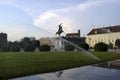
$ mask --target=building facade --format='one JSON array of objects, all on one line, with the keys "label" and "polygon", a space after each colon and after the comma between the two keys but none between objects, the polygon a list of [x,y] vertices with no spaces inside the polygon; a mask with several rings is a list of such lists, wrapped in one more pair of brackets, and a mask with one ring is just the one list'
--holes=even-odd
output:
[{"label": "building facade", "polygon": [[7,34],[5,33],[0,33],[0,47],[7,44]]},{"label": "building facade", "polygon": [[39,39],[40,43],[40,46],[44,45],[48,45],[51,46],[52,45],[51,40],[51,38],[47,37],[45,38],[41,38]]},{"label": "building facade", "polygon": [[94,47],[96,43],[103,42],[109,45],[110,43],[114,44],[112,45],[115,46],[115,41],[118,39],[120,39],[120,25],[115,25],[117,26],[112,26],[100,28],[93,29],[87,34],[86,41],[89,45],[90,47]]},{"label": "building facade", "polygon": [[77,45],[78,44],[82,42],[85,42],[85,37],[81,37],[80,32],[80,30],[78,30],[78,33],[67,33],[65,37],[63,38]]}]

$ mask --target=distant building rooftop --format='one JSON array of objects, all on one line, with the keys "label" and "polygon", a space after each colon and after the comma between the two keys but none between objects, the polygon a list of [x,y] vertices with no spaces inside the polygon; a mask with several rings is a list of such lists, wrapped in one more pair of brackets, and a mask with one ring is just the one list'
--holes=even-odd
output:
[{"label": "distant building rooftop", "polygon": [[120,25],[114,25],[116,26],[111,26],[107,27],[99,28],[92,29],[87,35],[100,34],[113,32],[120,32]]},{"label": "distant building rooftop", "polygon": [[68,33],[67,32],[66,37],[72,37],[70,38],[75,37],[80,37],[80,30],[78,30],[78,33]]},{"label": "distant building rooftop", "polygon": [[68,33],[67,32],[66,37],[79,37],[79,34],[77,33]]}]

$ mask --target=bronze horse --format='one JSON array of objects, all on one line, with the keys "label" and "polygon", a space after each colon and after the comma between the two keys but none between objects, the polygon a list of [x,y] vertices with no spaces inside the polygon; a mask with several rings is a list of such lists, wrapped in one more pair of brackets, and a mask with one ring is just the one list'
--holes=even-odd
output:
[{"label": "bronze horse", "polygon": [[61,25],[63,24],[62,22],[59,26],[59,28],[57,32],[56,31],[56,36],[58,33],[59,37],[61,33],[64,32]]}]

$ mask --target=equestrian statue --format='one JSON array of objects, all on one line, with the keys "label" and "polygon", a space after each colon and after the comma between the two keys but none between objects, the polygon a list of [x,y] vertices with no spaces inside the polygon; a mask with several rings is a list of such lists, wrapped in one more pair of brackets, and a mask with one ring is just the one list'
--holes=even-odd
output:
[{"label": "equestrian statue", "polygon": [[59,28],[57,32],[56,31],[56,36],[58,33],[59,36],[64,32],[61,25],[63,24],[62,22],[59,26]]}]

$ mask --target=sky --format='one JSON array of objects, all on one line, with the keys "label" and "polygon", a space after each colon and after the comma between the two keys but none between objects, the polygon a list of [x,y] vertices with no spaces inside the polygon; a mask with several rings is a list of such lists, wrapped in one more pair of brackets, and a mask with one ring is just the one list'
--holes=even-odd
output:
[{"label": "sky", "polygon": [[81,31],[81,36],[86,36],[89,32],[91,30],[94,28],[98,28],[103,27],[114,25],[120,25],[120,8],[119,10],[120,4],[120,0],[0,0],[0,32],[7,33],[8,35],[8,40],[10,41],[14,41],[19,40],[24,37],[34,37],[37,39],[39,39],[43,37],[52,37],[56,36],[55,34],[58,29],[58,25],[61,23],[63,23],[63,29],[65,33],[63,35],[67,34],[68,33],[73,33],[78,31],[79,28]]}]

